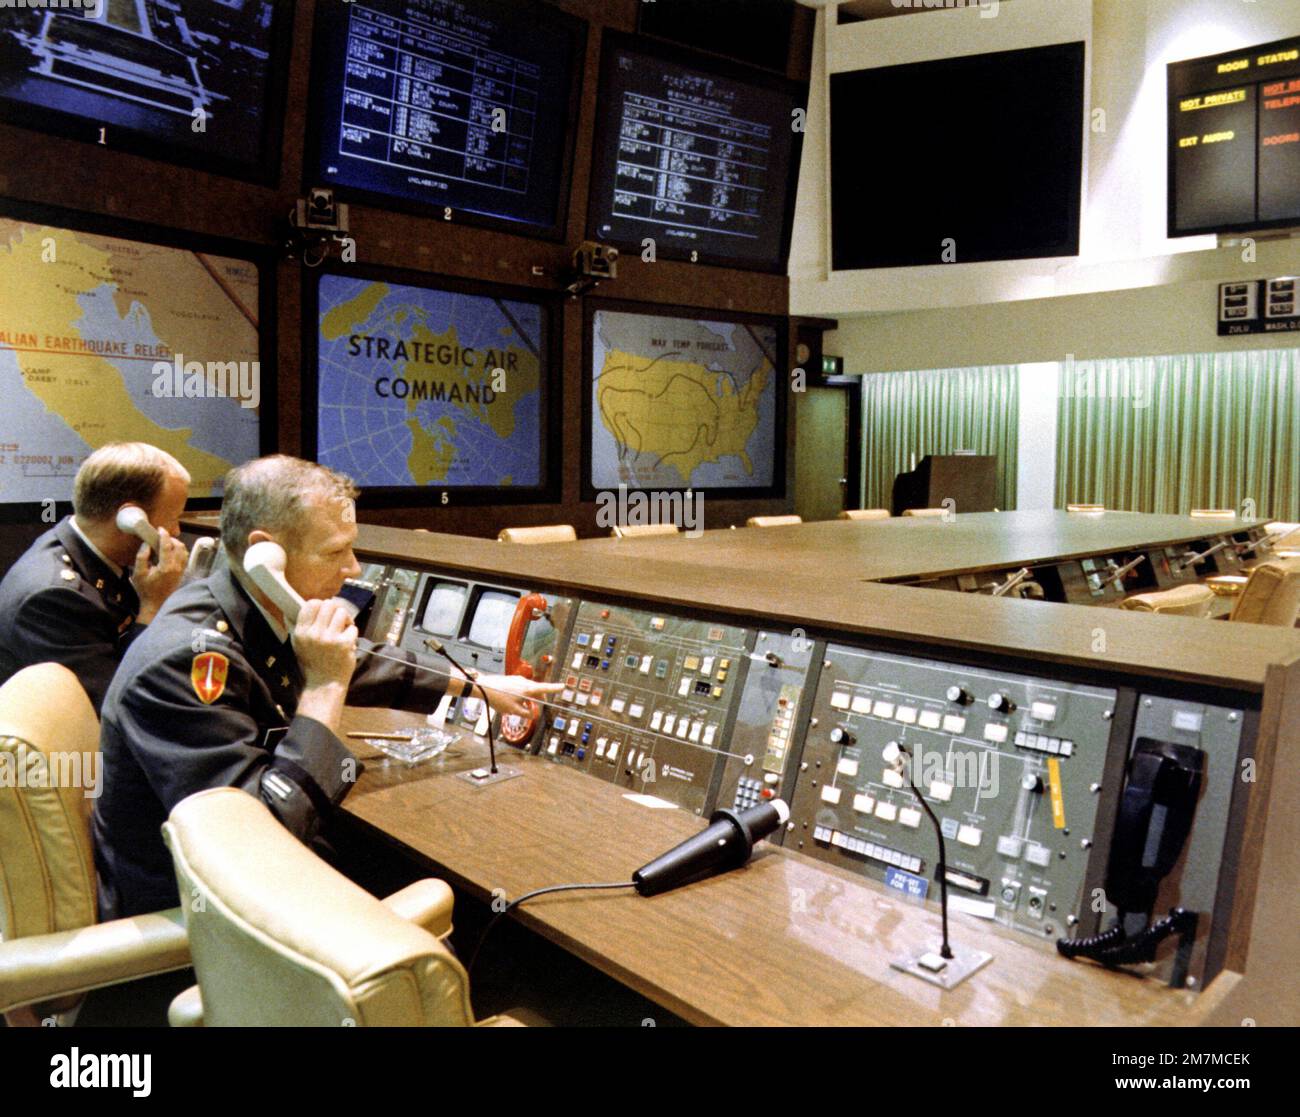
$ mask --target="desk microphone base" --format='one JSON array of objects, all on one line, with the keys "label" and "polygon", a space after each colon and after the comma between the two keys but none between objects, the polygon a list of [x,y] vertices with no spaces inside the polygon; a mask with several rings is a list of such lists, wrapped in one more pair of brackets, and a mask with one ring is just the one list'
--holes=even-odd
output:
[{"label": "desk microphone base", "polygon": [[952,947],[954,958],[943,960],[937,951],[926,951],[901,959],[890,960],[891,968],[904,972],[950,991],[993,960],[993,955],[987,952],[958,947]]},{"label": "desk microphone base", "polygon": [[493,774],[485,767],[458,773],[457,778],[476,786],[482,787],[502,782],[523,774],[521,769],[505,765],[499,765],[497,773]]}]

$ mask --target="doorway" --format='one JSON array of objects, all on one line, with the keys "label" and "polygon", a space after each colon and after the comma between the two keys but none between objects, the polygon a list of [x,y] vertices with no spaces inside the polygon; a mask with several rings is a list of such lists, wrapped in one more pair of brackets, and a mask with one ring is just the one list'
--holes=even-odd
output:
[{"label": "doorway", "polygon": [[795,511],[806,521],[835,519],[843,509],[859,507],[861,499],[862,411],[861,381],[854,377],[835,377],[826,379],[796,395]]}]

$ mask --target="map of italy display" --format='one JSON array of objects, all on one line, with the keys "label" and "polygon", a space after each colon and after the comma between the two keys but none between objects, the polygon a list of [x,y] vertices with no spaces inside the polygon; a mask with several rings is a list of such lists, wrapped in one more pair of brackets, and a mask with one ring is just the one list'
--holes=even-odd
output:
[{"label": "map of italy display", "polygon": [[612,489],[620,485],[642,489],[769,487],[774,483],[776,423],[775,357],[779,338],[775,327],[599,310],[593,316],[593,340],[591,484],[596,489]]},{"label": "map of italy display", "polygon": [[[258,271],[254,262],[14,220],[0,219],[0,503],[70,500],[75,472],[90,452],[110,441],[137,440],[154,444],[178,458],[192,476],[191,496],[218,495],[226,470],[259,454],[258,412],[251,394],[219,394],[229,383],[259,390]],[[178,368],[177,376],[159,376],[158,365]]]},{"label": "map of italy display", "polygon": [[544,309],[540,304],[329,274],[320,278],[319,311],[317,460],[370,487],[528,487],[542,484],[542,391],[546,350]]}]

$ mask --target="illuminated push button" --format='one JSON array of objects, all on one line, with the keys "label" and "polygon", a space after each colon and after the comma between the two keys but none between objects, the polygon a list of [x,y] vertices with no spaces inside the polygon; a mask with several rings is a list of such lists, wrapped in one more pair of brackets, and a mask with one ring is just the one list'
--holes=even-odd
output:
[{"label": "illuminated push button", "polygon": [[887,786],[898,789],[904,788],[905,784],[903,777],[899,772],[892,768],[885,768],[882,773],[882,782]]},{"label": "illuminated push button", "polygon": [[996,848],[999,855],[1012,859],[1019,859],[1023,851],[1024,843],[1023,839],[1012,835],[1003,835],[998,838]]},{"label": "illuminated push button", "polygon": [[572,657],[571,668],[578,669],[582,667],[584,663],[584,653],[578,652]]},{"label": "illuminated push button", "polygon": [[941,802],[947,802],[951,800],[954,788],[952,784],[942,781],[936,780],[931,783],[929,789],[930,797],[935,800]]},{"label": "illuminated push button", "polygon": [[1030,715],[1035,721],[1049,723],[1055,720],[1057,713],[1056,703],[1044,701],[1035,701],[1031,704]]},{"label": "illuminated push button", "polygon": [[1177,731],[1192,733],[1197,733],[1201,732],[1203,721],[1203,715],[1199,712],[1191,710],[1175,710],[1172,716],[1172,728]]},{"label": "illuminated push button", "polygon": [[679,720],[676,732],[676,737],[684,739],[688,734],[690,727],[690,722],[687,717],[683,716]]},{"label": "illuminated push button", "polygon": [[900,722],[906,724],[916,724],[918,711],[915,707],[905,706],[898,706],[895,712],[895,719]]},{"label": "illuminated push button", "polygon": [[644,706],[639,703],[633,703],[628,710],[628,717],[633,720],[638,720],[644,715]]},{"label": "illuminated push button", "polygon": [[707,676],[712,674],[715,660],[713,656],[708,656],[703,659],[700,669],[701,669],[701,673]]},{"label": "illuminated push button", "polygon": [[663,733],[671,735],[674,730],[676,722],[676,714],[668,714],[663,721]]},{"label": "illuminated push button", "polygon": [[608,741],[606,737],[598,737],[596,744],[596,756],[600,758],[604,757]]},{"label": "illuminated push button", "polygon": [[853,808],[856,812],[863,814],[871,814],[874,810],[876,801],[871,795],[863,793],[859,793],[854,795]]},{"label": "illuminated push button", "polygon": [[700,657],[696,655],[689,655],[684,658],[683,664],[684,670],[691,672],[696,671],[700,666]]},{"label": "illuminated push button", "polygon": [[942,726],[945,732],[953,734],[960,734],[965,731],[966,723],[966,717],[959,715],[945,715],[942,720]]},{"label": "illuminated push button", "polygon": [[712,692],[712,697],[716,699],[721,697],[723,693],[723,688],[720,686],[714,686]]},{"label": "illuminated push button", "polygon": [[774,786],[779,782],[780,777],[778,773],[774,772],[767,772],[764,776],[764,782],[769,785]]},{"label": "illuminated push button", "polygon": [[938,729],[941,724],[941,716],[939,712],[935,711],[922,711],[919,717],[919,723],[921,727],[929,729]]},{"label": "illuminated push button", "polygon": [[566,703],[573,702],[575,697],[575,691],[571,689],[565,689],[560,693],[561,701]]},{"label": "illuminated push button", "polygon": [[690,741],[698,743],[700,741],[703,728],[703,723],[697,720],[692,722],[690,728],[689,737]]},{"label": "illuminated push button", "polygon": [[584,692],[579,692],[576,696],[576,704],[580,707],[584,707],[588,705],[590,698],[589,694]]},{"label": "illuminated push button", "polygon": [[644,655],[641,660],[639,669],[640,673],[648,675],[650,673],[653,662],[653,656],[649,655]]},{"label": "illuminated push button", "polygon": [[839,761],[837,767],[838,773],[847,777],[856,777],[859,770],[859,762],[855,759],[851,759],[843,756]]},{"label": "illuminated push button", "polygon": [[593,649],[598,651],[603,643],[604,637],[604,633],[598,633],[593,636],[592,643]]},{"label": "illuminated push button", "polygon": [[693,677],[688,675],[683,675],[680,681],[678,689],[678,695],[684,697],[689,694],[693,681]]},{"label": "illuminated push button", "polygon": [[659,731],[663,718],[663,712],[657,709],[652,715],[649,724],[649,728],[653,731]]},{"label": "illuminated push button", "polygon": [[1051,852],[1048,847],[1031,842],[1025,853],[1025,860],[1036,866],[1045,867],[1051,862]]},{"label": "illuminated push button", "polygon": [[1003,743],[1007,740],[1008,734],[1008,728],[1006,724],[988,723],[984,729],[984,738],[989,741],[997,743]]},{"label": "illuminated push button", "polygon": [[917,828],[921,820],[921,811],[915,808],[910,807],[906,808],[902,808],[899,812],[898,820],[901,825],[911,828]]},{"label": "illuminated push button", "polygon": [[969,825],[963,825],[958,828],[957,841],[961,844],[973,847],[978,847],[982,839],[982,832],[979,828]]},{"label": "illuminated push button", "polygon": [[1064,757],[1068,757],[1072,756],[1074,744],[1071,740],[1061,740],[1060,755]]},{"label": "illuminated push button", "polygon": [[569,721],[567,729],[567,735],[571,737],[576,737],[580,728],[580,724],[576,719]]},{"label": "illuminated push button", "polygon": [[616,762],[620,748],[620,743],[616,741],[608,745],[607,758],[610,762]]},{"label": "illuminated push button", "polygon": [[612,700],[610,704],[610,710],[615,713],[622,713],[626,707],[625,698],[619,697]]},{"label": "illuminated push button", "polygon": [[873,715],[880,718],[892,719],[894,714],[894,706],[891,702],[877,701],[873,704],[872,711]]},{"label": "illuminated push button", "polygon": [[714,743],[717,727],[711,724],[706,727],[703,733],[702,742],[705,746],[710,746]]},{"label": "illuminated push button", "polygon": [[1061,743],[1059,738],[1053,738],[1047,738],[1047,752],[1054,754],[1059,754]]},{"label": "illuminated push button", "polygon": [[880,801],[876,805],[874,813],[876,818],[884,821],[893,822],[897,817],[897,807],[892,803],[884,801]]},{"label": "illuminated push button", "polygon": [[559,747],[559,737],[555,736],[551,736],[547,749],[548,754],[552,755],[556,755]]},{"label": "illuminated push button", "polygon": [[852,699],[851,704],[852,712],[859,714],[865,714],[870,713],[872,706],[871,700],[867,697],[854,695]]},{"label": "illuminated push button", "polygon": [[830,785],[824,785],[821,791],[821,800],[832,805],[836,805],[840,802],[841,796],[841,789]]},{"label": "illuminated push button", "polygon": [[836,691],[831,694],[830,703],[832,708],[841,710],[850,708],[851,703],[851,697],[848,692],[840,691]]},{"label": "illuminated push button", "polygon": [[721,669],[717,672],[716,681],[720,684],[726,681],[728,673],[726,669]]}]

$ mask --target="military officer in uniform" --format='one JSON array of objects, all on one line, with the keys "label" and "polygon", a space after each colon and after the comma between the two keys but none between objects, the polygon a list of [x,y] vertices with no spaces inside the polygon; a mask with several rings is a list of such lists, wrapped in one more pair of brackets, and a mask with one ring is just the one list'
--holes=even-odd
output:
[{"label": "military officer in uniform", "polygon": [[[173,456],[145,443],[113,443],[96,450],[83,463],[74,481],[73,514],[39,537],[0,580],[0,683],[25,666],[43,662],[63,663],[78,676],[97,712],[125,649],[153,619],[184,576],[187,551],[178,538],[180,517],[188,496],[190,476]],[[160,534],[160,552],[155,563],[148,545],[116,528],[116,516],[124,504],[141,507]]]},{"label": "military officer in uniform", "polygon": [[[128,652],[105,700],[102,722],[103,784],[93,820],[102,919],[168,908],[178,902],[174,871],[159,830],[172,808],[186,796],[206,788],[235,785],[259,797],[292,833],[310,844],[351,786],[361,766],[337,736],[344,702],[432,713],[445,691],[462,694],[467,681],[405,651],[360,640],[350,614],[333,596],[361,570],[354,556],[356,490],[350,479],[318,465],[279,455],[241,465],[226,477],[220,536],[229,561],[208,578],[182,588]],[[246,548],[269,539],[285,549],[287,582],[306,600],[293,626],[242,569]],[[502,713],[525,714],[525,701],[560,688],[512,676],[479,676],[490,703]]]}]

